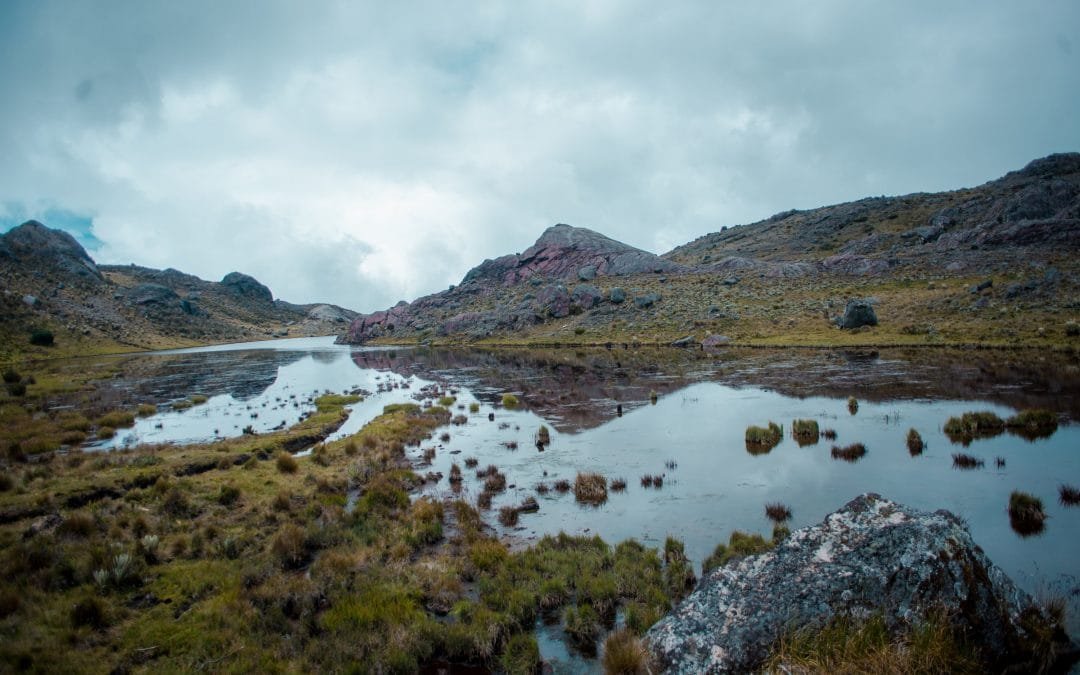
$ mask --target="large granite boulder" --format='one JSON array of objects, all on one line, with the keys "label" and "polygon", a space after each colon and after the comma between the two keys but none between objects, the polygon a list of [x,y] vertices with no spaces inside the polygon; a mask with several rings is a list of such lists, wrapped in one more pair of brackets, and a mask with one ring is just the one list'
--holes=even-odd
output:
[{"label": "large granite boulder", "polygon": [[221,284],[230,290],[244,297],[260,302],[271,303],[273,299],[270,289],[251,276],[238,272],[231,272],[221,280]]},{"label": "large granite boulder", "polygon": [[[930,513],[910,509],[873,494],[863,494],[829,516],[821,524],[796,531],[770,552],[748,557],[707,573],[694,591],[673,612],[649,629],[646,640],[658,664],[672,673],[746,672],[758,669],[782,634],[793,627],[818,629],[837,617],[867,618],[881,612],[890,631],[900,631],[943,609],[958,630],[991,662],[1004,665],[1022,655],[1031,637],[1026,631],[1034,624],[1052,625],[1052,621],[976,546],[961,519],[946,511]],[[1054,635],[1064,648],[1069,641],[1060,627]]]},{"label": "large granite boulder", "polygon": [[864,326],[875,326],[879,323],[870,300],[863,299],[852,299],[847,302],[843,315],[838,318],[836,322],[839,327],[843,329],[849,329],[858,328]]}]

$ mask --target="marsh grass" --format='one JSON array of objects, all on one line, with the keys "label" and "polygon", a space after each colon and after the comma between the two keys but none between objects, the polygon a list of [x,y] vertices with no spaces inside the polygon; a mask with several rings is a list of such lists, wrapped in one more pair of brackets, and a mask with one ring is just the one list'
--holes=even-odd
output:
[{"label": "marsh grass", "polygon": [[554,488],[557,493],[564,494],[568,492],[573,488],[569,480],[565,479],[558,479],[553,484]]},{"label": "marsh grass", "polygon": [[859,403],[857,399],[853,396],[849,396],[847,403],[847,407],[850,414],[854,415],[858,412],[859,408]]},{"label": "marsh grass", "polygon": [[1043,503],[1038,497],[1019,491],[1013,491],[1010,495],[1008,507],[1008,512],[1012,529],[1023,537],[1031,536],[1042,532],[1045,526],[1046,515],[1043,509]]},{"label": "marsh grass", "polygon": [[861,443],[856,443],[846,446],[833,446],[831,450],[831,455],[833,459],[837,459],[853,463],[865,456],[867,452],[865,445]]},{"label": "marsh grass", "polygon": [[616,478],[611,481],[610,489],[614,492],[621,492],[627,489],[627,482],[625,478]]},{"label": "marsh grass", "polygon": [[1059,486],[1059,500],[1061,504],[1068,506],[1075,506],[1080,504],[1080,490],[1074,486],[1064,484]]},{"label": "marsh grass", "polygon": [[518,407],[520,403],[518,397],[513,394],[509,393],[505,393],[502,397],[501,402],[503,407],[509,409],[514,409]]},{"label": "marsh grass", "polygon": [[733,561],[770,550],[774,547],[774,543],[766,540],[759,535],[736,530],[731,533],[727,544],[718,544],[713,551],[702,563],[702,574],[704,575],[715,568],[722,567]]},{"label": "marsh grass", "polygon": [[791,519],[792,515],[791,509],[786,505],[780,502],[774,502],[765,504],[765,513],[770,520],[777,524],[785,522]]},{"label": "marsh grass", "polygon": [[1026,409],[1006,419],[1004,423],[1005,427],[1010,433],[1029,440],[1035,440],[1052,436],[1058,428],[1058,418],[1054,412],[1043,409]]},{"label": "marsh grass", "polygon": [[973,440],[993,437],[1001,434],[1005,428],[1005,422],[994,413],[989,411],[981,412],[965,412],[959,417],[950,417],[946,422],[943,429],[946,434],[953,443],[959,443],[965,446],[969,445]]},{"label": "marsh grass", "polygon": [[928,622],[893,633],[889,631],[881,614],[864,621],[840,616],[821,629],[795,629],[784,634],[774,647],[763,667],[763,672],[790,672],[799,673],[820,672],[852,674],[859,673],[985,673],[986,664],[980,662],[975,651],[969,647],[955,634],[945,616],[934,616]]},{"label": "marsh grass", "polygon": [[550,444],[550,434],[549,430],[545,425],[541,425],[538,430],[536,437],[536,441],[537,443],[545,446]]},{"label": "marsh grass", "polygon": [[609,634],[604,641],[602,663],[605,675],[644,675],[653,671],[650,667],[650,655],[640,638],[630,628],[622,628]]},{"label": "marsh grass", "polygon": [[783,437],[783,428],[770,420],[767,427],[751,426],[746,429],[745,436],[745,442],[746,448],[749,453],[754,455],[765,454],[771,451],[775,446],[779,444]]},{"label": "marsh grass", "polygon": [[827,440],[831,441],[836,440],[837,436],[837,432],[833,429],[825,429],[821,431],[821,436]]},{"label": "marsh grass", "polygon": [[797,419],[792,422],[792,436],[801,447],[818,443],[820,435],[819,426],[817,420],[805,419]]},{"label": "marsh grass", "polygon": [[921,455],[925,448],[925,444],[921,436],[917,430],[911,427],[907,433],[906,440],[907,447],[911,456],[916,456]]},{"label": "marsh grass", "polygon": [[955,453],[952,455],[953,467],[959,469],[968,470],[980,468],[984,467],[984,460],[974,456],[963,453]]},{"label": "marsh grass", "polygon": [[595,473],[578,473],[575,479],[574,486],[574,490],[575,500],[581,503],[593,505],[600,505],[607,501],[608,496],[607,481],[603,475]]}]

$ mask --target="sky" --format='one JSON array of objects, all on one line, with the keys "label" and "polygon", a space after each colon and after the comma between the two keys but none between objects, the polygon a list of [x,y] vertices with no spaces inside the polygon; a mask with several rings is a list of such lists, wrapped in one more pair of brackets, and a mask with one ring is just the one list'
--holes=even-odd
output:
[{"label": "sky", "polygon": [[100,263],[171,267],[215,281],[233,270],[253,275],[291,303],[331,302],[366,313],[448,287],[483,259],[524,250],[556,222],[586,227],[658,254],[724,226],[750,223],[791,208],[811,208],[875,195],[944,190],[981,184],[1053,152],[1080,151],[1080,3],[1070,0],[948,2],[839,0],[752,2],[559,1],[511,2],[156,1],[4,0],[0,13],[0,230],[31,218],[71,231]]}]

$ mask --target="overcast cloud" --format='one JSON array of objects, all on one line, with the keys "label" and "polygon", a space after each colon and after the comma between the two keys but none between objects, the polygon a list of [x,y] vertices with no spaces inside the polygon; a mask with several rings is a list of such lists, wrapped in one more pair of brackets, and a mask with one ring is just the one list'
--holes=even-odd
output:
[{"label": "overcast cloud", "polygon": [[54,226],[84,223],[83,241],[101,241],[92,254],[100,262],[172,267],[213,280],[235,269],[252,275],[292,302],[330,301],[365,312],[447,287],[484,258],[524,250],[550,224],[582,225],[659,254],[719,227],[755,221],[787,208],[808,208],[872,195],[941,190],[984,182],[1051,152],[1080,150],[1080,3],[1070,0],[1029,2],[535,2],[50,2],[0,2],[0,221],[61,213]]}]

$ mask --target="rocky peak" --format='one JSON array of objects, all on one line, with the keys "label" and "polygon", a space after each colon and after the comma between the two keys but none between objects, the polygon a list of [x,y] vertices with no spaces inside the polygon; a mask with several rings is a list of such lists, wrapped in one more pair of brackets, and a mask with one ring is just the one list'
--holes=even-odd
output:
[{"label": "rocky peak", "polygon": [[58,229],[51,229],[34,220],[30,220],[14,228],[0,237],[0,255],[20,261],[38,260],[46,262],[51,268],[89,280],[101,280],[102,276],[94,262],[80,244],[68,233]]},{"label": "rocky peak", "polygon": [[221,284],[230,290],[238,294],[251,299],[268,303],[273,302],[273,297],[269,288],[250,276],[239,272],[231,272],[222,279]]},{"label": "rocky peak", "polygon": [[486,261],[468,273],[462,283],[477,280],[490,280],[512,285],[537,275],[553,279],[576,280],[590,280],[596,276],[617,276],[655,272],[664,273],[681,271],[685,267],[675,262],[665,260],[656,255],[615,240],[594,231],[565,224],[557,224],[545,230],[533,245],[519,255],[510,255]]}]

